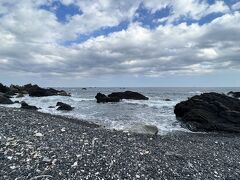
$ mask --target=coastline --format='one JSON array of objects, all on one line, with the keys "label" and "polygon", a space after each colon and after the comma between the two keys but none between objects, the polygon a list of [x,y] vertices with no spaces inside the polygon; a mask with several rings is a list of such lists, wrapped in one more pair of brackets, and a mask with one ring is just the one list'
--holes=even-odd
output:
[{"label": "coastline", "polygon": [[240,148],[239,142],[240,138],[239,134],[217,133],[194,133],[180,132],[170,133],[166,135],[159,135],[153,139],[151,135],[142,134],[126,133],[119,131],[105,129],[95,124],[61,116],[12,108],[0,107],[0,160],[0,176],[4,179],[37,179],[41,178],[56,179],[129,179],[240,179],[240,158],[239,154]]}]

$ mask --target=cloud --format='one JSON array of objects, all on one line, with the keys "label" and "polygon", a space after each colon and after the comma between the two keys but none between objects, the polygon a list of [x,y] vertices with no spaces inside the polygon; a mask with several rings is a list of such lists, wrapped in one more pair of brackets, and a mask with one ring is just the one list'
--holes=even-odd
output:
[{"label": "cloud", "polygon": [[[54,12],[39,8],[43,4],[51,4],[51,1],[32,0],[32,1],[23,0],[20,4],[19,1],[14,1],[10,4],[6,1],[1,1],[0,6],[0,37],[0,70],[23,73],[40,74],[47,76],[79,78],[84,77],[93,77],[124,74],[135,75],[133,76],[142,75],[156,77],[165,74],[200,74],[211,73],[223,69],[239,69],[240,65],[239,53],[240,47],[240,12],[236,11],[232,13],[222,0],[210,5],[205,1],[187,0],[189,1],[174,1],[170,0],[158,1],[123,1],[103,0],[105,1],[62,0],[63,4],[68,5],[74,3],[84,13],[73,15],[66,24],[59,22]],[[132,21],[136,11],[141,3],[154,12],[167,6],[171,7],[171,15],[165,19],[169,22],[164,25],[159,25],[154,29],[150,29],[141,25],[140,23]],[[87,41],[68,46],[64,46],[62,42],[74,39],[80,34],[89,33],[100,28],[108,26],[115,26],[126,19],[130,24],[127,29],[88,39]],[[196,23],[188,24],[186,21],[174,26],[174,21],[182,16],[186,16],[196,19],[200,19],[208,14],[215,12],[221,12],[225,14],[221,17],[217,18],[211,22],[203,25]],[[236,3],[233,7],[237,7]]]},{"label": "cloud", "polygon": [[235,10],[240,10],[240,2],[235,3],[233,6],[232,4],[232,9]]}]

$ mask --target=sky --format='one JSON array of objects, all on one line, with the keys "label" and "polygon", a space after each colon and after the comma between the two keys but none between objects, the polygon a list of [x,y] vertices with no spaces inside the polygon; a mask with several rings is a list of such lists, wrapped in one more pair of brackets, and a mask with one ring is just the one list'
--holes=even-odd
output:
[{"label": "sky", "polygon": [[240,0],[20,0],[0,0],[0,82],[8,85],[15,84],[37,83],[42,86],[55,87],[86,87],[90,86],[115,87],[183,87],[187,86],[194,87],[217,87],[240,87]]}]

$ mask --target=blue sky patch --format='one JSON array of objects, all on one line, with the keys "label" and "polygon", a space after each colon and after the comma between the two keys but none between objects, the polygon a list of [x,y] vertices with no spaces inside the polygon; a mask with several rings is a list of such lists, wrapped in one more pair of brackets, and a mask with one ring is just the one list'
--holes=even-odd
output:
[{"label": "blue sky patch", "polygon": [[171,8],[169,7],[163,8],[153,13],[152,12],[151,10],[146,8],[142,3],[136,11],[135,18],[134,16],[133,22],[140,22],[142,26],[152,29],[153,29],[162,24],[163,25],[164,25],[166,21],[161,21],[162,18],[168,17],[171,13]]},{"label": "blue sky patch", "polygon": [[122,22],[116,26],[108,27],[104,27],[92,32],[85,34],[79,34],[77,39],[76,37],[76,39],[71,41],[67,41],[62,44],[65,46],[69,46],[73,44],[77,44],[82,43],[86,41],[91,38],[94,38],[100,36],[106,36],[114,32],[118,32],[124,30],[126,30],[127,29],[129,25],[129,21],[124,21]]},{"label": "blue sky patch", "polygon": [[68,18],[78,14],[82,14],[82,13],[79,7],[73,4],[67,5],[67,6],[63,4],[59,1],[54,1],[52,4],[48,5],[44,5],[40,7],[40,8],[44,9],[48,11],[54,12],[59,22],[64,23],[68,22]]}]

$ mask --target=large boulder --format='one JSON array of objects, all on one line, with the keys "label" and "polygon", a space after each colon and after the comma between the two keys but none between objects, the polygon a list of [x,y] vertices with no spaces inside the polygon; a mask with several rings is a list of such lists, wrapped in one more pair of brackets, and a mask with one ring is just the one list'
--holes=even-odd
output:
[{"label": "large boulder", "polygon": [[159,131],[157,127],[158,126],[150,125],[144,125],[143,128],[146,134],[148,134],[157,135]]},{"label": "large boulder", "polygon": [[22,101],[21,104],[21,109],[33,110],[37,110],[39,109],[35,106],[28,105],[26,102]]},{"label": "large boulder", "polygon": [[235,92],[231,91],[227,94],[229,95],[236,98],[240,98],[240,92]]},{"label": "large boulder", "polygon": [[217,131],[236,132],[240,132],[240,100],[227,96],[223,94],[213,93],[203,93],[205,94],[195,96],[191,98],[176,105],[174,112],[178,120],[182,122],[182,125],[193,131]]},{"label": "large boulder", "polygon": [[0,94],[0,104],[13,104],[13,102],[6,96],[2,94]]},{"label": "large boulder", "polygon": [[69,105],[65,103],[59,102],[57,102],[56,106],[58,106],[57,110],[59,110],[70,111],[74,109],[74,107],[72,107]]},{"label": "large boulder", "polygon": [[115,97],[109,97],[104,94],[100,93],[96,93],[98,94],[94,97],[97,99],[97,103],[103,103],[114,102],[118,102],[121,100],[119,98]]},{"label": "large boulder", "polygon": [[108,95],[109,99],[110,98],[126,99],[141,100],[148,100],[149,98],[137,92],[130,91],[126,91],[124,92],[114,92]]}]

